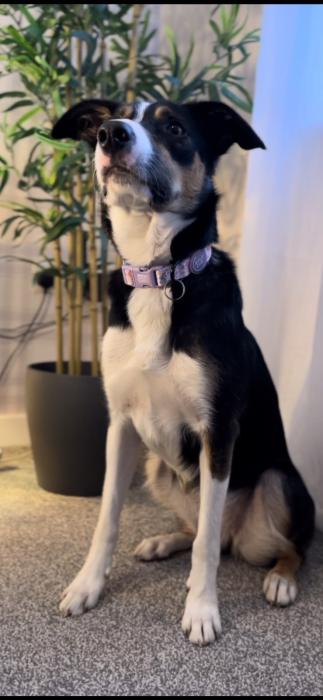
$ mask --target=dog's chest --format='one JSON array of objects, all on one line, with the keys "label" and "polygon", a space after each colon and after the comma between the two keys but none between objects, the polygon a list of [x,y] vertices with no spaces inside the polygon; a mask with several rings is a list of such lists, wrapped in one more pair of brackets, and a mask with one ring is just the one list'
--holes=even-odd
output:
[{"label": "dog's chest", "polygon": [[102,355],[102,371],[112,419],[116,417],[130,417],[147,447],[156,452],[169,463],[175,466],[181,461],[181,432],[184,424],[200,434],[208,422],[209,406],[209,385],[207,381],[205,369],[200,361],[192,358],[185,353],[172,351],[169,346],[170,312],[171,304],[162,291],[158,289],[140,289],[133,292],[128,305],[128,312],[131,326],[127,328],[113,327],[108,330],[103,342]]}]

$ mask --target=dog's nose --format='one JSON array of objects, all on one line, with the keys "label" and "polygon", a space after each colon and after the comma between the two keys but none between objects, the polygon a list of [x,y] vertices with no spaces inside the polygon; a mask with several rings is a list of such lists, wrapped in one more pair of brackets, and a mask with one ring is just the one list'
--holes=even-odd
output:
[{"label": "dog's nose", "polygon": [[123,148],[135,139],[135,135],[131,127],[131,126],[120,120],[111,120],[101,126],[98,132],[98,140],[103,150],[119,150]]}]

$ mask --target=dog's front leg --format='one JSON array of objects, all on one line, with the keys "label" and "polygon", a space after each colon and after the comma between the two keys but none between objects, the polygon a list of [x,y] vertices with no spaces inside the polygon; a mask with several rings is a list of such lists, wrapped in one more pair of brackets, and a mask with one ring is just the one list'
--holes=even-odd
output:
[{"label": "dog's front leg", "polygon": [[200,458],[200,506],[197,535],[193,544],[191,573],[188,582],[189,591],[182,623],[183,632],[188,635],[191,642],[201,645],[205,645],[214,642],[216,637],[221,634],[221,622],[218,607],[216,580],[220,556],[220,544],[221,526],[229,479],[234,441],[232,436],[226,445],[220,447],[216,455],[217,450],[210,446],[210,441],[206,438],[203,442]]},{"label": "dog's front leg", "polygon": [[105,579],[111,568],[113,555],[117,540],[119,518],[128,488],[130,484],[141,453],[142,443],[131,422],[124,423],[121,419],[112,421],[107,433],[106,460],[106,472],[100,514],[88,556],[80,572],[63,594],[60,609],[64,615],[79,615],[95,606],[104,587]]}]

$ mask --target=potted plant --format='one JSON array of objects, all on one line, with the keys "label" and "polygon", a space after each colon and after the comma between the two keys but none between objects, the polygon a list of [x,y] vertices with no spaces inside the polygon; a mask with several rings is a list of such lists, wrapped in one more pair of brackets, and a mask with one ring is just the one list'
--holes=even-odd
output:
[{"label": "potted plant", "polygon": [[[9,157],[0,157],[0,187],[3,191],[12,173],[18,174],[18,187],[24,192],[26,204],[3,202],[9,214],[1,224],[2,235],[22,236],[40,234],[39,258],[30,261],[36,268],[34,280],[55,297],[56,329],[56,358],[54,362],[34,365],[27,369],[27,410],[34,456],[39,484],[48,490],[73,495],[97,495],[101,492],[105,465],[105,436],[108,417],[100,378],[99,357],[99,339],[108,327],[107,266],[119,263],[111,254],[108,239],[109,222],[106,214],[99,216],[91,165],[91,156],[85,143],[53,141],[50,136],[53,125],[65,110],[80,99],[105,96],[122,101],[168,99],[182,101],[202,97],[228,100],[245,111],[251,111],[251,99],[235,72],[237,67],[248,59],[247,44],[259,40],[257,31],[244,33],[244,23],[240,25],[239,5],[211,7],[210,26],[214,35],[215,62],[194,75],[190,74],[194,44],[192,40],[185,56],[179,56],[174,33],[168,28],[168,55],[149,54],[149,44],[155,33],[145,5],[26,5],[2,5],[0,12],[7,18],[0,32],[2,75],[17,73],[20,77],[21,88],[0,95],[5,104],[4,119],[1,128]],[[17,170],[13,156],[15,143],[28,138],[31,145],[27,165]],[[84,362],[82,348],[84,314],[89,313],[91,324],[91,362]],[[68,348],[64,347],[63,326],[68,323]],[[19,110],[19,117],[12,121],[15,110]]]}]

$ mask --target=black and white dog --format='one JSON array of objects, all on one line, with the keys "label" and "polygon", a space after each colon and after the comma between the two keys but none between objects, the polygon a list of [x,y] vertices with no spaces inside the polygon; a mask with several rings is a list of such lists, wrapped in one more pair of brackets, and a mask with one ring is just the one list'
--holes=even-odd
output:
[{"label": "black and white dog", "polygon": [[221,630],[216,583],[221,548],[232,551],[254,565],[272,565],[264,581],[264,594],[269,603],[285,606],[296,600],[297,588],[295,577],[314,529],[314,504],[288,453],[276,392],[258,345],[243,323],[240,289],[230,257],[211,245],[217,241],[215,211],[217,198],[211,181],[218,159],[236,142],[244,149],[265,148],[261,140],[240,116],[223,103],[205,102],[180,105],[164,102],[123,105],[103,100],[87,100],[73,107],[57,122],[52,136],[87,140],[95,149],[95,169],[102,197],[112,223],[113,240],[124,261],[123,268],[112,273],[110,283],[110,325],[102,344],[102,371],[111,420],[107,441],[107,469],[100,515],[91,548],[82,570],[64,593],[60,608],[65,615],[78,615],[95,606],[104,587],[105,577],[110,571],[117,538],[119,515],[144,445],[147,450],[147,482],[155,498],[176,513],[180,523],[178,531],[145,539],[136,550],[136,556],[145,561],[167,557],[172,553],[192,547],[192,564],[182,628],[194,644],[212,643]]}]

